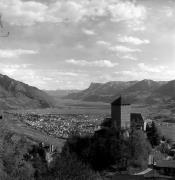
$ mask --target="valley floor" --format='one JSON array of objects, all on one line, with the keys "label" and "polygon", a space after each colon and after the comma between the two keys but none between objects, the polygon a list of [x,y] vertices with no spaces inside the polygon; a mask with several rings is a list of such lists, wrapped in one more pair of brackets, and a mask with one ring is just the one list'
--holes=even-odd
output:
[{"label": "valley floor", "polygon": [[19,121],[20,120],[14,119],[9,119],[5,118],[2,120],[5,127],[6,127],[13,132],[22,135],[24,135],[34,140],[39,142],[43,142],[47,144],[51,144],[57,147],[58,151],[61,152],[62,147],[63,147],[66,140],[65,139],[57,138],[52,137],[47,135],[48,134],[41,133],[40,131],[33,129],[28,126],[27,126]]}]

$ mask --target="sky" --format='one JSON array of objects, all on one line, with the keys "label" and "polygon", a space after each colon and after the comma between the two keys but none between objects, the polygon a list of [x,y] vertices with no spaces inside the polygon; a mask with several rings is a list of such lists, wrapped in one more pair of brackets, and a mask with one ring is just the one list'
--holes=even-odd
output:
[{"label": "sky", "polygon": [[0,73],[33,86],[43,89],[51,90],[60,89],[84,89],[88,87],[91,82],[127,81],[147,79],[160,80],[170,80],[175,79],[175,0],[74,0],[0,0],[0,11],[4,28],[0,30],[0,35],[5,35],[9,30],[10,34],[9,37],[0,37]]}]

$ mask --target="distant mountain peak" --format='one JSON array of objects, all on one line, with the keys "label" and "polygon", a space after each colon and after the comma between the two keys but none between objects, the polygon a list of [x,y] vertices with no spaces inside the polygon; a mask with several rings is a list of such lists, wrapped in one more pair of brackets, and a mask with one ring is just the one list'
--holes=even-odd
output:
[{"label": "distant mountain peak", "polygon": [[97,101],[110,102],[114,100],[117,97],[121,95],[124,98],[130,102],[139,101],[143,101],[147,98],[156,90],[161,86],[166,84],[168,82],[158,81],[154,81],[150,79],[144,79],[140,81],[111,81],[104,83],[91,83],[89,87],[87,89],[80,91],[77,93],[70,94],[64,98],[73,99],[77,99],[87,101]]},{"label": "distant mountain peak", "polygon": [[98,83],[92,82],[89,87],[90,88],[91,87],[95,87],[101,85],[102,85],[102,83]]},{"label": "distant mountain peak", "polygon": [[156,81],[149,79],[143,79],[142,82],[148,82],[146,83],[154,82]]}]

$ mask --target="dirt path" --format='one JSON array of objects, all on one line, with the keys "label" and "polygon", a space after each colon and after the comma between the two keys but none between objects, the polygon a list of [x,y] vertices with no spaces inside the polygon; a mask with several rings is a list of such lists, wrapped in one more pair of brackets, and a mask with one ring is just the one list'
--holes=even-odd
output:
[{"label": "dirt path", "polygon": [[133,174],[136,175],[144,175],[150,172],[151,171],[153,170],[150,168],[148,168],[143,171],[139,173]]}]

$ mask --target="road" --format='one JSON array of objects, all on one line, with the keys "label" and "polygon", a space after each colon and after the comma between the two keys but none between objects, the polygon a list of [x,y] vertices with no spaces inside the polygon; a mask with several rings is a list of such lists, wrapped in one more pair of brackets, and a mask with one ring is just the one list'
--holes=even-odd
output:
[{"label": "road", "polygon": [[133,174],[136,175],[144,175],[150,172],[151,171],[153,170],[151,168],[147,168],[147,169],[141,172]]}]

